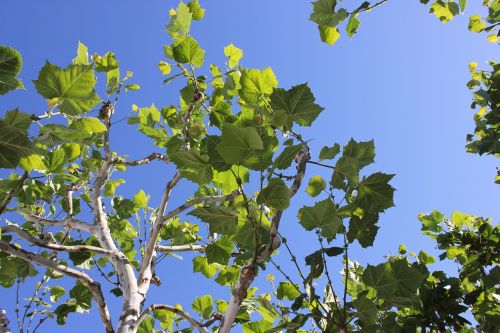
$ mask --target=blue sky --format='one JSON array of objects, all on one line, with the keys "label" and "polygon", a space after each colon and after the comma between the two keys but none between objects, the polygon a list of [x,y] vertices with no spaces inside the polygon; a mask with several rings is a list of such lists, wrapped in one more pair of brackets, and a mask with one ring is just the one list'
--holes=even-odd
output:
[{"label": "blue sky", "polygon": [[[311,8],[308,1],[255,0],[251,1],[207,0],[200,3],[208,10],[203,22],[194,22],[192,34],[206,50],[205,64],[225,62],[223,47],[231,42],[244,50],[243,66],[253,68],[272,67],[283,88],[308,81],[317,101],[325,109],[313,126],[304,130],[304,137],[312,140],[311,147],[318,153],[322,145],[345,144],[352,137],[359,141],[375,139],[376,163],[368,168],[371,172],[380,171],[397,174],[392,183],[396,189],[395,206],[381,217],[381,229],[374,247],[364,251],[355,248],[352,255],[363,263],[381,261],[383,255],[396,252],[399,243],[406,243],[409,250],[425,249],[432,252],[432,244],[421,235],[417,214],[437,209],[449,216],[454,210],[500,219],[500,187],[492,182],[499,162],[490,156],[480,156],[464,153],[465,135],[473,130],[471,94],[465,85],[469,78],[468,63],[474,61],[486,69],[486,61],[498,55],[496,45],[487,43],[485,36],[467,32],[468,15],[483,12],[471,3],[467,12],[444,26],[417,1],[390,1],[373,12],[362,16],[358,35],[350,41],[345,35],[333,48],[321,43],[315,25],[307,20]],[[83,4],[60,0],[45,1],[3,0],[0,27],[0,43],[19,49],[25,62],[20,76],[28,89],[0,97],[1,113],[16,107],[27,113],[42,113],[46,107],[45,101],[35,93],[32,82],[46,59],[63,67],[74,57],[78,41],[85,43],[91,52],[102,54],[109,50],[116,52],[122,70],[134,71],[133,82],[141,84],[142,90],[121,96],[116,119],[126,116],[132,103],[143,107],[154,103],[159,106],[179,103],[176,84],[162,87],[162,78],[156,67],[159,60],[164,60],[163,45],[170,42],[164,27],[168,19],[168,9],[177,6],[177,1],[87,1]],[[163,286],[150,297],[156,302],[190,304],[195,296],[210,293],[227,300],[230,292],[191,272],[191,261],[168,258],[161,268]],[[144,187],[152,194],[152,202],[158,202],[164,182],[157,179],[170,175],[171,171],[156,164],[140,171],[132,170],[123,188],[125,196]],[[313,238],[304,237],[295,215],[303,203],[313,203],[305,194],[297,197],[283,220],[282,230],[299,255],[312,252],[317,246]],[[129,136],[134,129],[122,121],[113,128],[115,141],[112,149],[136,158],[148,155],[152,150],[144,139]],[[93,310],[90,316],[71,315],[69,324],[74,332],[102,329],[97,313]],[[14,290],[0,289],[0,307],[6,307],[13,315]],[[50,322],[41,332],[66,331]],[[310,166],[309,175],[324,175],[323,170]],[[283,253],[277,260],[284,263],[290,261]],[[112,311],[116,316],[117,304],[112,303]],[[333,266],[330,271],[339,272],[340,266]],[[173,201],[181,202],[182,194]],[[194,287],[184,288],[194,281]]]}]

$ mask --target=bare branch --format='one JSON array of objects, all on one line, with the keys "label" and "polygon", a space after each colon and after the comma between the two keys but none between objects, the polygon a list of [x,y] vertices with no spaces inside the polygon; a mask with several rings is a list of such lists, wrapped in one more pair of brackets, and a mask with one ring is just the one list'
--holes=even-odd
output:
[{"label": "bare branch", "polygon": [[16,234],[24,239],[29,242],[38,246],[56,251],[74,252],[78,252],[83,251],[92,252],[102,254],[109,258],[113,257],[113,252],[106,250],[102,248],[88,245],[63,245],[51,243],[45,241],[34,237],[27,232],[20,228],[10,223],[9,225],[2,227],[2,232],[6,233],[10,232]]},{"label": "bare branch", "polygon": [[[222,325],[219,330],[219,333],[229,333],[242,303],[247,295],[247,291],[258,272],[259,265],[266,261],[277,248],[282,244],[278,234],[278,230],[283,211],[279,210],[274,215],[272,219],[269,239],[268,243],[259,250],[256,254],[240,271],[240,276],[233,289],[232,295],[228,305]],[[294,181],[290,188],[290,199],[296,194],[301,185],[306,169],[306,165],[310,158],[309,150],[308,146],[304,142],[303,149],[296,155],[297,169]]]},{"label": "bare branch", "polygon": [[142,159],[130,161],[127,161],[115,158],[112,163],[114,164],[130,166],[138,166],[147,164],[153,161],[154,160],[160,160],[165,162],[169,162],[167,156],[154,152]]},{"label": "bare branch", "polygon": [[159,252],[185,252],[187,251],[204,253],[206,248],[204,245],[188,244],[186,245],[169,246],[165,245],[157,245],[156,247],[156,251]]},{"label": "bare branch", "polygon": [[143,320],[152,312],[156,310],[164,310],[172,312],[178,315],[186,320],[190,323],[192,327],[196,328],[200,333],[208,333],[208,331],[204,328],[203,324],[194,319],[187,313],[182,310],[172,306],[160,304],[152,304],[140,315],[134,326],[134,327],[138,327]]},{"label": "bare branch", "polygon": [[152,276],[152,260],[156,253],[155,249],[158,237],[161,231],[164,222],[163,215],[167,206],[171,193],[173,189],[180,179],[181,175],[179,170],[177,170],[172,179],[166,185],[158,210],[158,215],[152,229],[144,251],[144,254],[139,273],[138,283],[139,291],[142,295],[145,295],[149,287]]},{"label": "bare branch", "polygon": [[86,223],[80,220],[78,220],[70,216],[68,216],[62,220],[52,220],[33,215],[30,215],[26,217],[27,222],[36,223],[47,225],[65,227],[71,229],[75,229],[85,231],[92,234],[96,234],[97,230],[95,226]]},{"label": "bare branch", "polygon": [[91,292],[95,301],[96,301],[106,333],[113,333],[114,331],[108,309],[99,283],[94,281],[92,278],[83,272],[74,269],[58,263],[55,261],[17,247],[0,239],[0,250],[26,261],[30,263],[36,263],[58,272],[77,279],[87,286]]}]

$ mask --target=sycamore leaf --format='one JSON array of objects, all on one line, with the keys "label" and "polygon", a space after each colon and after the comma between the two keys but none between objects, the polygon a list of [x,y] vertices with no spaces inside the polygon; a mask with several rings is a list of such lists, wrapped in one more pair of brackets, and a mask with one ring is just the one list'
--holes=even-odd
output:
[{"label": "sycamore leaf", "polygon": [[200,4],[199,4],[198,0],[192,0],[187,4],[192,14],[192,19],[195,20],[202,20],[204,16],[205,12],[205,9],[201,8]]},{"label": "sycamore leaf", "polygon": [[381,212],[386,209],[394,206],[393,197],[395,189],[388,183],[395,175],[380,173],[376,173],[364,178],[359,184],[358,193],[354,204],[366,211],[373,212]]},{"label": "sycamore leaf", "polygon": [[78,56],[73,59],[73,64],[85,65],[89,65],[88,53],[88,49],[87,46],[80,42],[78,42],[77,55]]},{"label": "sycamore leaf", "polygon": [[12,48],[5,46],[0,45],[0,95],[6,94],[9,91],[24,87],[21,81],[15,77],[20,73],[22,66],[22,59],[20,53],[16,50]]},{"label": "sycamore leaf", "polygon": [[[273,110],[273,120],[278,127],[285,126],[290,129],[293,122],[301,126],[310,126],[324,108],[315,103],[315,98],[307,84],[305,83],[293,87],[287,91],[283,89],[275,89],[271,97],[271,106]],[[275,119],[276,114],[278,115],[279,119]]]},{"label": "sycamore leaf", "polygon": [[199,256],[194,258],[193,259],[193,272],[198,272],[202,273],[205,277],[210,278],[216,273],[218,265],[216,264],[208,264],[207,259],[205,256]]},{"label": "sycamore leaf", "polygon": [[231,209],[227,207],[221,206],[213,206],[209,207],[200,207],[195,209],[188,214],[196,217],[205,222],[209,224],[211,234],[212,233],[217,233],[229,235],[235,233],[237,224],[238,218],[237,214]]},{"label": "sycamore leaf", "polygon": [[278,83],[273,71],[270,67],[261,70],[255,69],[246,69],[242,70],[240,81],[241,89],[240,87],[239,93],[240,97],[247,103],[257,103],[260,97],[266,95],[272,95],[273,89],[277,87]]},{"label": "sycamore leaf", "polygon": [[257,197],[257,204],[264,204],[277,210],[283,210],[289,207],[290,203],[290,190],[283,181],[279,178],[272,178],[269,182],[266,187],[261,190]]},{"label": "sycamore leaf", "polygon": [[382,298],[401,297],[412,298],[419,287],[425,276],[416,269],[410,266],[406,259],[399,259],[392,262],[386,262],[376,266],[368,265],[363,274],[362,279],[365,284],[373,288],[377,291],[377,295]]},{"label": "sycamore leaf", "polygon": [[459,6],[456,2],[448,0],[442,1],[444,0],[436,0],[430,7],[430,13],[432,13],[443,23],[450,21],[454,16],[459,14]]},{"label": "sycamore leaf", "polygon": [[224,53],[225,55],[228,59],[228,67],[231,69],[237,66],[240,60],[243,56],[243,51],[231,43],[232,44],[230,44],[224,48]]},{"label": "sycamore leaf", "polygon": [[194,38],[190,37],[185,37],[180,43],[176,43],[173,47],[173,57],[177,62],[182,63],[188,63],[193,65],[197,67],[201,67],[203,63],[204,59],[205,51],[200,47],[198,43]]},{"label": "sycamore leaf", "polygon": [[176,164],[181,171],[181,175],[186,178],[200,185],[203,185],[208,183],[212,180],[213,176],[213,172],[211,167],[208,161],[209,157],[205,155],[201,155],[198,151],[194,150],[187,151],[180,151],[175,153],[170,156],[170,160]]},{"label": "sycamore leaf", "polygon": [[288,282],[280,282],[278,287],[277,290],[277,297],[278,299],[282,299],[293,300],[301,294],[299,291],[299,287],[298,285],[294,285]]},{"label": "sycamore leaf", "polygon": [[7,125],[5,121],[0,119],[0,168],[15,168],[18,164],[21,158],[28,156],[34,153],[31,147],[31,144],[26,134],[14,127]]},{"label": "sycamore leaf", "polygon": [[224,124],[222,130],[221,142],[218,145],[216,149],[222,158],[229,164],[238,164],[248,157],[255,151],[260,150],[264,148],[262,140],[257,132],[256,128],[247,127],[249,128],[243,128],[230,124]]},{"label": "sycamore leaf", "polygon": [[200,314],[204,319],[208,319],[210,316],[213,310],[213,304],[212,297],[209,295],[203,295],[205,296],[198,297],[193,301],[192,306],[193,310]]},{"label": "sycamore leaf", "polygon": [[228,236],[223,236],[216,241],[206,246],[206,255],[208,264],[214,263],[218,263],[223,265],[227,265],[231,256],[233,248],[233,243]]},{"label": "sycamore leaf", "polygon": [[326,43],[331,46],[340,38],[340,32],[338,28],[336,27],[332,27],[320,25],[318,25],[318,27],[320,34],[321,41],[325,42]]},{"label": "sycamore leaf", "polygon": [[326,183],[324,179],[320,176],[314,176],[310,178],[306,191],[310,196],[315,197],[319,195],[326,187]]},{"label": "sycamore leaf", "polygon": [[292,163],[295,158],[299,152],[300,151],[301,151],[303,147],[302,143],[297,145],[293,145],[285,148],[282,152],[276,159],[274,162],[274,166],[279,169],[283,170],[286,169],[291,166]]},{"label": "sycamore leaf", "polygon": [[300,209],[298,215],[300,224],[308,231],[317,228],[321,229],[321,234],[328,239],[333,239],[337,231],[341,224],[341,220],[338,214],[338,211],[336,207],[329,198],[319,202],[318,202],[312,207],[308,207],[306,206]]},{"label": "sycamore leaf", "polygon": [[101,101],[93,89],[96,82],[93,69],[91,65],[70,65],[66,68],[62,69],[57,66],[51,64],[47,61],[39,73],[38,79],[33,81],[39,94],[48,99],[58,99],[60,102],[59,109],[62,113],[70,115],[78,115],[90,111],[95,105]]},{"label": "sycamore leaf", "polygon": [[167,26],[167,30],[170,35],[174,40],[182,37],[188,34],[190,30],[191,23],[193,16],[188,5],[181,2],[178,6],[176,10],[171,13],[170,21]]}]

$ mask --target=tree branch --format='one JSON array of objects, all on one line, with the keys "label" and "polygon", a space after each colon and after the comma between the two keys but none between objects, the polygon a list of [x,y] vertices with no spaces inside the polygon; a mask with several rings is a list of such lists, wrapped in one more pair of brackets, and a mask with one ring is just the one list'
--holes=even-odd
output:
[{"label": "tree branch", "polygon": [[153,161],[154,160],[160,160],[165,162],[169,162],[167,156],[154,152],[142,159],[130,161],[120,160],[122,159],[115,158],[112,163],[114,164],[130,166],[138,166],[147,164]]},{"label": "tree branch", "polygon": [[[278,234],[279,224],[284,210],[279,210],[274,215],[271,222],[270,235],[268,243],[259,250],[256,254],[240,271],[240,276],[233,289],[232,295],[227,308],[222,325],[219,330],[219,333],[229,333],[242,303],[247,296],[247,291],[258,272],[259,265],[265,262],[277,248],[282,244]],[[290,193],[289,195],[291,199],[297,192],[301,185],[306,169],[306,165],[310,158],[309,149],[305,142],[303,148],[296,156],[297,166],[297,170],[293,184],[289,187]]]},{"label": "tree branch", "polygon": [[139,292],[143,295],[145,295],[149,287],[152,276],[152,261],[156,253],[155,249],[158,237],[163,226],[164,221],[163,216],[173,189],[180,179],[181,175],[179,170],[177,170],[172,179],[166,185],[158,210],[158,215],[152,229],[144,251],[144,255],[139,272],[138,283]]},{"label": "tree branch", "polygon": [[140,315],[138,319],[134,325],[134,327],[138,327],[145,318],[152,312],[156,310],[164,310],[172,312],[178,315],[186,320],[190,323],[192,327],[196,328],[200,333],[208,333],[208,331],[204,328],[203,324],[194,319],[187,313],[182,310],[172,306],[160,304],[152,304]]},{"label": "tree branch", "polygon": [[26,217],[27,222],[36,223],[47,225],[65,227],[71,229],[75,229],[85,231],[92,234],[96,234],[97,230],[94,225],[90,225],[82,221],[76,219],[70,216],[65,217],[63,220],[52,220],[33,215],[30,215]]},{"label": "tree branch", "polygon": [[89,288],[98,306],[100,315],[105,328],[106,333],[114,333],[114,332],[108,308],[99,283],[94,281],[91,277],[84,273],[66,266],[58,263],[52,260],[22,249],[0,239],[0,250],[26,261],[30,263],[36,263],[58,272],[77,279]]},{"label": "tree branch", "polygon": [[82,251],[98,253],[110,258],[113,256],[113,252],[106,250],[102,248],[88,245],[63,245],[51,243],[45,241],[34,237],[24,230],[10,223],[9,225],[2,227],[2,232],[7,233],[13,233],[19,236],[29,242],[38,246],[56,251],[74,252],[78,252]]},{"label": "tree branch", "polygon": [[204,245],[188,244],[186,245],[179,245],[175,246],[159,245],[156,246],[156,251],[159,252],[182,252],[187,251],[204,253],[206,248]]}]

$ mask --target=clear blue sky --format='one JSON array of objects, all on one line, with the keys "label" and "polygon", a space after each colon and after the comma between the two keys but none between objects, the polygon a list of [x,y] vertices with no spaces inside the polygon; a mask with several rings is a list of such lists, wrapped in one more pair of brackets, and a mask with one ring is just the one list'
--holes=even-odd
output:
[{"label": "clear blue sky", "polygon": [[[432,252],[432,244],[420,234],[419,213],[437,209],[448,215],[455,210],[500,219],[500,187],[492,182],[499,162],[490,156],[481,157],[464,153],[465,135],[473,130],[471,94],[465,85],[469,78],[467,63],[475,61],[484,68],[487,60],[498,57],[497,46],[487,43],[484,36],[467,32],[468,15],[482,11],[471,2],[467,12],[444,26],[416,0],[408,1],[389,0],[387,4],[362,17],[359,32],[352,41],[344,36],[333,48],[321,43],[315,25],[308,21],[310,6],[308,1],[255,0],[251,1],[207,0],[200,3],[207,9],[205,20],[194,23],[192,34],[207,51],[206,64],[224,62],[223,47],[231,42],[244,50],[243,66],[254,68],[272,67],[282,87],[287,88],[307,81],[324,111],[311,129],[306,129],[304,137],[312,140],[312,147],[317,153],[322,145],[345,144],[352,137],[358,140],[376,140],[376,162],[369,170],[397,174],[392,183],[396,189],[395,206],[381,217],[381,229],[374,247],[364,251],[356,249],[351,254],[362,263],[381,261],[383,255],[396,252],[399,243],[406,243],[409,250],[425,249]],[[78,41],[84,42],[92,52],[104,53],[109,50],[116,52],[122,70],[133,70],[133,82],[142,85],[142,90],[122,96],[116,118],[127,115],[133,102],[141,107],[154,103],[159,106],[179,103],[176,85],[161,87],[162,78],[155,65],[164,59],[162,46],[170,42],[164,27],[168,19],[168,9],[177,6],[177,1],[97,1],[75,2],[59,0],[43,1],[3,0],[0,27],[0,44],[11,46],[21,51],[24,62],[21,76],[28,89],[0,97],[1,113],[16,107],[27,113],[43,113],[46,105],[31,83],[46,59],[61,66],[68,64],[75,54]],[[161,266],[162,284],[160,290],[153,287],[151,301],[188,306],[195,296],[210,293],[228,300],[230,291],[191,273],[191,261],[168,258]],[[131,171],[123,188],[125,196],[144,186],[152,195],[152,202],[158,202],[164,181],[150,175],[166,178],[171,172],[156,164],[141,171]],[[305,238],[295,216],[302,203],[313,203],[302,194],[283,219],[282,230],[299,255],[309,253],[317,247],[313,239]],[[129,136],[134,131],[125,121],[113,127],[115,140],[112,149],[136,159],[149,154],[151,149],[144,139]],[[100,331],[102,327],[97,312],[92,310],[90,316],[71,315],[67,323],[73,332]],[[13,315],[14,290],[0,289],[0,306]],[[63,332],[68,330],[49,322],[41,332]],[[309,175],[323,174],[322,170],[311,167]],[[111,303],[112,315],[116,318],[118,303]],[[277,261],[285,263],[289,259],[282,254]],[[340,266],[333,266],[330,271],[339,272]],[[187,284],[196,281],[194,287]]]}]

